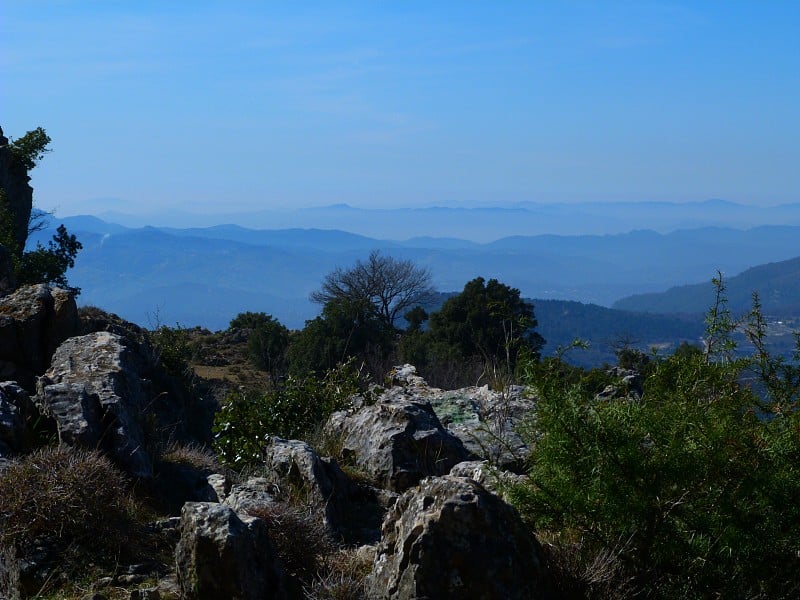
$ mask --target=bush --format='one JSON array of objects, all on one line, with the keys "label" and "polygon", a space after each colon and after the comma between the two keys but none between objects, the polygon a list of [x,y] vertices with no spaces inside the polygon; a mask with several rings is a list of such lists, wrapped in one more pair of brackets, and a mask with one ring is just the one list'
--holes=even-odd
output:
[{"label": "bush", "polygon": [[328,371],[323,378],[289,376],[281,387],[260,395],[239,391],[230,394],[215,417],[214,428],[214,447],[224,464],[237,468],[261,462],[263,450],[271,435],[292,439],[303,439],[310,435],[329,415],[350,405],[351,397],[364,387],[365,382],[359,370],[355,369],[352,363],[348,362]]},{"label": "bush", "polygon": [[800,521],[800,419],[795,399],[762,397],[740,382],[744,369],[753,367],[761,373],[770,359],[762,354],[757,362],[725,359],[732,348],[725,338],[727,313],[716,308],[707,338],[715,334],[720,356],[687,351],[648,364],[641,397],[629,395],[619,384],[614,395],[597,396],[602,383],[596,373],[583,377],[554,358],[536,369],[530,379],[539,396],[535,417],[528,424],[526,434],[531,445],[530,483],[510,490],[516,505],[538,530],[557,532],[563,537],[584,540],[583,551],[593,556],[609,552],[624,569],[617,576],[653,596],[789,597],[798,593],[796,572],[800,565],[800,530],[794,525]]},{"label": "bush", "polygon": [[177,377],[184,378],[188,376],[190,371],[189,362],[192,358],[193,352],[189,344],[189,334],[187,330],[179,325],[172,327],[161,325],[150,332],[150,338],[156,352],[157,358],[161,363],[167,373]]}]

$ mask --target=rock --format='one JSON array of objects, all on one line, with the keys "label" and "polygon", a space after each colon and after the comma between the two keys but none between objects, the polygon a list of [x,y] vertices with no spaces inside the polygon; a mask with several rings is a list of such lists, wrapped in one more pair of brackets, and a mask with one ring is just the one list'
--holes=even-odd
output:
[{"label": "rock", "polygon": [[206,480],[211,489],[212,489],[217,497],[211,501],[222,502],[230,492],[231,488],[231,482],[226,475],[218,473],[214,473],[207,476]]},{"label": "rock", "polygon": [[401,492],[415,485],[425,476],[446,474],[457,463],[467,459],[469,455],[462,443],[443,428],[429,402],[402,387],[394,387],[385,391],[374,405],[364,407],[355,412],[340,412],[332,414],[325,426],[326,435],[340,439],[342,444],[341,456],[345,459],[352,459],[368,478],[388,489]]},{"label": "rock", "polygon": [[341,469],[336,461],[330,458],[318,456],[310,446],[302,441],[272,437],[266,449],[265,464],[277,481],[300,489],[312,503],[324,508],[324,524],[334,530],[338,529],[347,510],[353,487],[348,477]]},{"label": "rock", "polygon": [[214,503],[188,503],[182,508],[181,521],[181,538],[176,548],[177,574],[183,597],[187,600],[256,600],[286,597],[282,571],[267,533],[267,528],[262,520],[250,517],[240,519],[230,507]]},{"label": "rock", "polygon": [[6,295],[12,292],[16,287],[16,278],[11,251],[1,244],[0,245],[0,296]]},{"label": "rock", "polygon": [[450,476],[426,478],[418,487],[405,492],[387,515],[382,528],[383,537],[377,548],[373,571],[367,579],[367,597],[395,599],[424,598],[494,599],[498,598],[527,600],[553,597],[543,562],[541,547],[513,508],[472,480]]},{"label": "rock", "polygon": [[450,472],[451,476],[467,478],[475,481],[489,491],[496,494],[501,495],[504,487],[525,482],[529,479],[527,476],[505,471],[493,466],[489,461],[466,461],[458,464],[453,467]]},{"label": "rock", "polygon": [[0,382],[0,457],[21,452],[27,447],[27,436],[26,421],[36,414],[36,410],[26,391],[13,382]]},{"label": "rock", "polygon": [[33,390],[35,377],[45,371],[55,350],[64,340],[77,334],[81,330],[73,292],[40,284],[22,287],[13,293],[0,299],[0,379],[18,381],[25,389]]},{"label": "rock", "polygon": [[122,338],[114,334],[100,332],[93,334],[70,338],[54,353],[52,367],[38,380],[36,401],[42,412],[56,421],[60,441],[69,445],[102,449],[125,470],[137,477],[152,477],[152,460],[146,448],[155,441],[156,432],[146,430],[153,397],[141,375],[145,368],[142,358],[131,351]]},{"label": "rock", "polygon": [[33,190],[29,184],[30,179],[24,166],[14,159],[8,140],[0,129],[0,188],[5,193],[6,207],[12,219],[12,231],[18,247],[24,246],[28,236],[28,226],[33,204]]},{"label": "rock", "polygon": [[241,515],[247,515],[252,511],[256,511],[274,505],[277,501],[275,497],[279,494],[278,487],[266,478],[259,477],[255,478],[250,478],[244,483],[235,484],[230,488],[230,492],[225,496],[222,502]]}]

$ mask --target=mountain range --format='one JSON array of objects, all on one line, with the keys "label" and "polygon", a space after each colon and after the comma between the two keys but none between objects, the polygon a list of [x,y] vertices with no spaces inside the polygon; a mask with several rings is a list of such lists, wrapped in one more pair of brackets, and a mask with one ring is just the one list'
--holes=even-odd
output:
[{"label": "mountain range", "polygon": [[[485,243],[450,237],[424,237],[384,240],[338,230],[304,228],[257,230],[229,224],[205,228],[127,227],[90,216],[59,218],[85,245],[69,275],[71,283],[82,288],[81,302],[106,308],[143,325],[167,324],[200,325],[213,329],[225,328],[232,317],[245,309],[271,313],[290,327],[299,328],[320,309],[308,301],[308,294],[317,288],[325,275],[337,266],[346,268],[375,248],[430,269],[435,287],[442,292],[459,291],[473,277],[495,278],[521,290],[523,296],[545,300],[559,299],[609,306],[621,298],[635,294],[663,291],[676,285],[709,282],[719,269],[732,276],[754,266],[800,256],[800,225],[767,226],[745,229],[706,227],[661,233],[647,229],[611,235],[552,235],[512,236]],[[47,240],[53,230],[37,231],[30,242]]]},{"label": "mountain range", "polygon": [[538,203],[528,202],[473,206],[468,205],[407,208],[363,208],[342,204],[305,208],[266,209],[248,212],[227,212],[219,206],[212,207],[204,214],[181,212],[166,212],[159,214],[137,215],[109,212],[99,214],[104,220],[135,227],[156,223],[177,228],[210,227],[224,222],[256,229],[311,229],[342,230],[378,239],[407,239],[416,237],[455,238],[484,243],[515,235],[528,236],[550,234],[567,236],[589,234],[598,235],[617,234],[639,229],[651,229],[662,234],[679,229],[706,227],[736,228],[740,229],[773,224],[800,225],[800,202],[773,206],[753,206],[718,199],[693,202],[647,202]]}]

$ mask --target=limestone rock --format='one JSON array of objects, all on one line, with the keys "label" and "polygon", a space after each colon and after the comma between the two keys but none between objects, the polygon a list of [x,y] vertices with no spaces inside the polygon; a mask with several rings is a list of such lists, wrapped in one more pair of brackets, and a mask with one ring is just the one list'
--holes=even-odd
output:
[{"label": "limestone rock", "polygon": [[152,398],[141,375],[145,368],[141,357],[132,352],[120,336],[104,332],[70,338],[54,353],[52,367],[38,380],[36,401],[43,413],[53,418],[56,422],[60,441],[70,445],[103,449],[121,466],[136,477],[150,477],[152,473],[152,462],[148,452],[145,431]]},{"label": "limestone rock", "polygon": [[33,190],[29,184],[29,179],[26,169],[15,160],[12,154],[8,139],[4,135],[0,127],[0,188],[4,192],[9,212],[12,217],[13,233],[17,243],[20,247],[24,245],[28,235],[28,225],[33,203]]},{"label": "limestone rock", "polygon": [[513,508],[472,480],[450,476],[426,478],[419,486],[404,493],[385,518],[382,529],[383,537],[377,548],[373,571],[367,581],[368,597],[398,600],[414,598],[449,598],[491,600],[498,598],[527,600],[552,597],[543,561],[541,548]]},{"label": "limestone rock", "polygon": [[11,252],[4,246],[0,244],[0,296],[3,296],[12,292],[16,287],[16,276],[14,270],[14,265]]},{"label": "limestone rock", "polygon": [[385,391],[374,405],[364,407],[353,413],[341,412],[332,414],[326,425],[326,434],[342,441],[342,457],[350,458],[373,480],[390,490],[401,492],[415,485],[425,476],[446,474],[457,463],[467,459],[469,455],[461,442],[445,430],[428,402],[402,387],[394,387]]},{"label": "limestone rock", "polygon": [[64,340],[77,334],[81,330],[73,292],[40,284],[22,287],[12,294],[0,299],[0,379],[15,380],[27,389],[33,389],[34,375],[40,375],[46,369],[55,350]]},{"label": "limestone rock", "polygon": [[0,382],[0,456],[5,456],[23,451],[26,446],[26,420],[35,414],[35,407],[25,391],[13,382]]},{"label": "limestone rock", "polygon": [[186,503],[182,509],[180,531],[181,537],[176,549],[176,561],[178,578],[183,598],[190,600],[259,600],[286,597],[282,570],[268,536],[266,525],[259,519],[248,517],[240,519],[230,507],[214,503]]},{"label": "limestone rock", "polygon": [[266,449],[265,465],[273,474],[276,480],[302,489],[313,503],[324,508],[325,525],[336,530],[341,523],[342,517],[346,511],[353,485],[334,459],[321,457],[305,442],[296,440],[289,440],[273,437]]},{"label": "limestone rock", "polygon": [[260,477],[253,477],[242,483],[235,484],[231,486],[229,491],[221,501],[241,515],[246,515],[251,512],[271,506],[276,503],[276,497],[279,492],[277,486],[266,478]]},{"label": "limestone rock", "polygon": [[457,464],[451,470],[449,475],[453,476],[467,478],[475,481],[492,493],[501,494],[503,487],[521,483],[528,481],[528,477],[524,475],[502,470],[490,464],[489,461],[484,460],[482,461],[467,461]]}]

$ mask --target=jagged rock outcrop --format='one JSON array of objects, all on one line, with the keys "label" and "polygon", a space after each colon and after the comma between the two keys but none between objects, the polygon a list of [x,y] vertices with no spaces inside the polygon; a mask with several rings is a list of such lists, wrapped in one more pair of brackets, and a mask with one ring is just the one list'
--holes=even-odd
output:
[{"label": "jagged rock outcrop", "polygon": [[233,484],[225,495],[219,500],[242,516],[250,513],[274,506],[277,502],[276,498],[279,494],[279,490],[276,484],[263,477],[253,477],[244,482]]},{"label": "jagged rock outcrop", "polygon": [[368,598],[397,600],[415,598],[450,598],[492,600],[497,598],[527,600],[552,597],[543,560],[541,547],[513,508],[472,480],[450,476],[426,478],[419,486],[404,493],[386,516],[382,529],[383,536],[377,548],[373,571],[367,580]]},{"label": "jagged rock outcrop", "polygon": [[14,269],[14,265],[11,253],[6,247],[0,244],[0,297],[11,293],[16,287],[16,277]]},{"label": "jagged rock outcrop", "polygon": [[145,359],[131,350],[124,339],[114,334],[101,332],[70,338],[59,347],[53,357],[52,367],[38,380],[36,402],[42,412],[55,420],[60,441],[70,445],[102,449],[116,462],[128,472],[137,477],[150,477],[152,473],[152,458],[148,452],[148,446],[160,432],[145,430],[158,422],[155,418],[148,420],[148,414],[155,417],[152,391],[142,373],[147,370]]},{"label": "jagged rock outcrop", "polygon": [[26,421],[36,415],[36,409],[27,392],[13,382],[0,382],[0,457],[6,456],[23,451],[27,445],[27,436]]},{"label": "jagged rock outcrop", "polygon": [[34,386],[34,377],[43,373],[48,366],[55,350],[65,340],[79,333],[81,327],[73,292],[42,284],[22,287],[13,293],[0,299],[0,380],[15,380],[27,389],[32,390]]},{"label": "jagged rock outcrop", "polygon": [[24,246],[28,233],[28,225],[32,208],[33,190],[28,183],[30,179],[24,166],[14,159],[8,140],[3,134],[2,128],[0,128],[0,189],[4,191],[8,211],[12,218],[13,231],[15,239],[19,247]]},{"label": "jagged rock outcrop", "polygon": [[489,491],[503,496],[504,488],[518,484],[527,482],[529,477],[500,469],[490,464],[489,461],[484,460],[482,461],[467,461],[459,463],[452,468],[449,474],[456,477],[468,478],[475,481]]},{"label": "jagged rock outcrop", "polygon": [[266,524],[261,520],[253,517],[240,517],[229,507],[214,503],[186,503],[181,513],[180,540],[176,548],[177,573],[183,598],[190,600],[260,600],[286,597],[283,572],[268,536]]},{"label": "jagged rock outcrop", "polygon": [[383,487],[397,492],[401,492],[415,485],[423,478],[429,475],[442,475],[448,473],[452,466],[471,457],[460,441],[444,429],[428,401],[415,395],[409,388],[394,387],[385,391],[374,405],[364,407],[354,412],[339,412],[332,414],[325,426],[325,434],[341,441],[341,454],[344,459],[351,460],[372,480]]},{"label": "jagged rock outcrop", "polygon": [[325,525],[334,530],[338,529],[341,524],[348,507],[353,490],[353,485],[334,459],[319,456],[306,442],[295,440],[288,440],[272,437],[265,451],[265,465],[278,481],[284,482],[301,490],[311,503],[324,508]]},{"label": "jagged rock outcrop", "polygon": [[509,386],[501,391],[489,389],[486,385],[450,390],[429,387],[425,380],[417,374],[414,366],[407,364],[393,368],[389,376],[393,384],[401,386],[416,397],[429,402],[444,427],[461,440],[467,450],[474,456],[487,460],[501,469],[521,473],[525,472],[525,461],[529,453],[529,448],[518,432],[518,427],[535,407],[535,399],[527,395],[524,386]]}]

